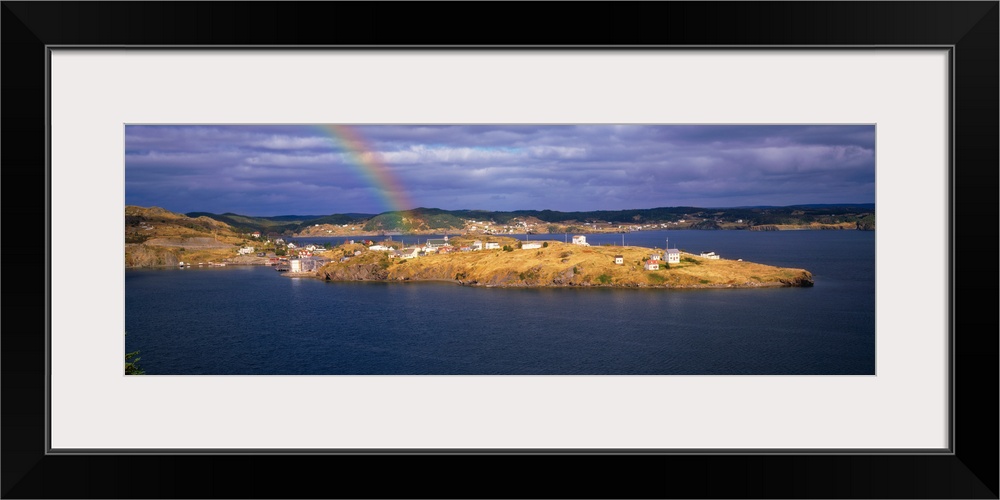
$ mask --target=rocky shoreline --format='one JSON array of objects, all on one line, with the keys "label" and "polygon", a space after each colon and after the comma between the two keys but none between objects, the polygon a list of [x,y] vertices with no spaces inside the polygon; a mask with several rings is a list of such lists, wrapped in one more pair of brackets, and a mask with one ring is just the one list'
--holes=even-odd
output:
[{"label": "rocky shoreline", "polygon": [[[391,278],[387,276],[370,275],[371,270],[356,269],[357,274],[347,275],[332,275],[324,271],[288,272],[281,273],[284,277],[317,279],[332,282],[344,282],[418,283],[429,282],[446,283],[469,287],[488,288],[571,288],[582,289],[605,288],[649,289],[734,289],[805,287],[814,287],[814,281],[808,273],[796,278],[765,282],[749,281],[740,283],[675,285],[669,284],[652,284],[635,282],[627,283],[610,283],[576,282],[572,281],[528,284],[523,282],[507,281],[502,275],[488,281],[433,278]],[[126,267],[126,269],[174,268],[179,266],[174,265]],[[266,265],[266,263],[255,262],[227,263],[227,266],[243,266]],[[196,264],[189,267],[216,267],[205,264],[201,266]]]},{"label": "rocky shoreline", "polygon": [[420,283],[429,282],[448,283],[461,286],[481,288],[570,288],[583,289],[606,288],[645,289],[736,289],[807,287],[814,287],[814,281],[810,278],[805,278],[780,282],[768,282],[764,283],[750,282],[735,284],[703,284],[676,286],[670,285],[655,285],[639,283],[623,284],[605,284],[595,283],[531,285],[513,283],[509,284],[497,284],[474,282],[467,282],[460,280],[432,279],[387,279],[375,280],[369,279],[343,280],[329,279],[317,273],[282,273],[294,277],[309,277],[331,282],[349,283],[354,282],[407,283]]}]

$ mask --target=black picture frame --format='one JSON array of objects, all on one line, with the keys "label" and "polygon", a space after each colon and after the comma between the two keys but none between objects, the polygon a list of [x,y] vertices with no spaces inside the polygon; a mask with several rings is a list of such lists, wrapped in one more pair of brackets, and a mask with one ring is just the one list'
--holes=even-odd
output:
[{"label": "black picture frame", "polygon": [[[522,3],[125,2],[4,2],[2,7],[3,147],[0,151],[7,189],[5,217],[16,238],[2,247],[8,264],[2,355],[2,494],[4,498],[117,498],[489,497],[672,498],[998,498],[998,321],[994,308],[974,306],[972,300],[995,304],[998,200],[998,94],[998,28],[999,2],[672,2],[555,4],[553,10]],[[671,454],[667,455],[481,454],[165,454],[54,455],[46,453],[48,288],[35,263],[52,252],[52,235],[46,235],[44,249],[36,233],[47,216],[47,46],[84,47],[125,46],[457,46],[469,48],[526,45],[537,47],[783,46],[790,47],[952,47],[952,252],[952,454]]]}]

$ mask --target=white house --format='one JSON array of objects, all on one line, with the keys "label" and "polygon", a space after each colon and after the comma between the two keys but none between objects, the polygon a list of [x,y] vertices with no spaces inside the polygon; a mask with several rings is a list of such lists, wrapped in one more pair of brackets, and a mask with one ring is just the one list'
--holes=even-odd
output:
[{"label": "white house", "polygon": [[679,263],[680,261],[680,251],[677,249],[666,249],[666,261],[668,264]]},{"label": "white house", "polygon": [[445,238],[439,239],[428,239],[425,243],[425,247],[429,249],[434,249],[442,247],[448,244],[448,240],[447,235]]},{"label": "white house", "polygon": [[650,260],[656,261],[660,261],[661,260],[661,256],[659,253],[655,253],[650,255]]},{"label": "white house", "polygon": [[623,265],[623,256],[621,255],[616,255],[614,258],[614,263],[617,265]]},{"label": "white house", "polygon": [[572,244],[577,245],[586,246],[590,246],[586,241],[586,237],[582,235],[576,235],[572,237]]},{"label": "white house", "polygon": [[297,247],[294,243],[288,243],[287,247],[290,249],[293,249]]},{"label": "white house", "polygon": [[[304,272],[315,271],[324,264],[328,260],[309,257],[289,261],[293,263],[298,261],[298,272]],[[295,271],[295,264],[291,264],[291,271]]]},{"label": "white house", "polygon": [[390,247],[379,244],[376,244],[369,247],[368,246],[369,250],[376,251],[388,251],[393,249]]},{"label": "white house", "polygon": [[479,251],[483,249],[483,245],[482,241],[478,240],[476,240],[472,243],[471,247],[473,251]]},{"label": "white house", "polygon": [[290,265],[290,271],[293,272],[302,272],[302,268],[301,261],[298,259],[292,259],[289,261]]},{"label": "white house", "polygon": [[485,244],[485,249],[489,250],[490,249],[500,249],[500,247],[499,243],[495,242],[488,242],[486,243]]},{"label": "white house", "polygon": [[254,247],[243,247],[238,250],[238,254],[241,255],[246,255],[251,254],[255,251]]},{"label": "white house", "polygon": [[537,249],[542,247],[542,244],[537,242],[523,242],[521,248],[522,250]]},{"label": "white house", "polygon": [[715,254],[715,252],[702,252],[699,256],[706,258],[716,260],[720,259],[719,255]]},{"label": "white house", "polygon": [[649,271],[658,270],[659,268],[659,261],[650,259],[646,262],[644,266],[645,270]]},{"label": "white house", "polygon": [[262,234],[258,231],[254,231],[256,232],[251,233],[254,238],[259,238],[261,235]]}]

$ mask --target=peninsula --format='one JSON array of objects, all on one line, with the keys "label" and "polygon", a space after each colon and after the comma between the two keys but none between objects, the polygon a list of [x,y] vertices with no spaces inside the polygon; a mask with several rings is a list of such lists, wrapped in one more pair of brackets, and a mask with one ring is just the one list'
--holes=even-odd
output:
[{"label": "peninsula", "polygon": [[490,249],[472,250],[477,242],[461,237],[452,239],[446,251],[428,249],[418,258],[408,258],[409,254],[390,251],[362,250],[360,245],[337,247],[333,251],[336,261],[325,264],[312,273],[299,273],[330,281],[379,281],[383,282],[446,281],[468,286],[501,287],[607,287],[630,288],[727,288],[808,287],[814,284],[812,274],[804,269],[783,268],[748,262],[705,257],[676,250],[669,251],[631,246],[593,246],[542,240],[526,243],[512,238],[497,238]]},{"label": "peninsula", "polygon": [[542,239],[527,241],[504,235],[473,233],[447,238],[425,240],[422,245],[405,247],[400,241],[360,238],[335,246],[331,244],[298,246],[275,235],[241,231],[228,223],[203,216],[192,217],[155,207],[127,206],[125,212],[125,268],[230,265],[270,265],[289,272],[285,275],[336,281],[371,281],[392,282],[445,281],[467,286],[504,287],[714,288],[813,287],[813,275],[805,269],[784,268],[687,252],[682,249],[667,250],[634,246],[588,245],[584,235],[574,236],[574,243]]}]

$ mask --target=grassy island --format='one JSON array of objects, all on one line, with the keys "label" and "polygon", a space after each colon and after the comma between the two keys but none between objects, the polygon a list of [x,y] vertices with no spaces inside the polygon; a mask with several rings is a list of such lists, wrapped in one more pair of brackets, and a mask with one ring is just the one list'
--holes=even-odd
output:
[{"label": "grassy island", "polygon": [[[645,265],[655,253],[663,257],[664,250],[630,246],[584,246],[544,240],[532,242],[543,247],[524,249],[518,247],[523,243],[511,238],[495,237],[488,241],[497,243],[501,248],[472,251],[457,250],[472,241],[454,237],[450,243],[457,249],[448,253],[429,252],[421,257],[404,259],[388,251],[362,251],[355,255],[356,249],[342,252],[342,260],[326,264],[316,272],[315,277],[332,281],[448,281],[469,286],[508,287],[617,287],[640,288],[741,288],[813,286],[812,273],[802,269],[783,268],[741,261],[705,258],[681,251],[680,262],[668,264],[661,260],[656,270],[647,270]],[[621,256],[621,264],[616,263],[616,256]]]}]

